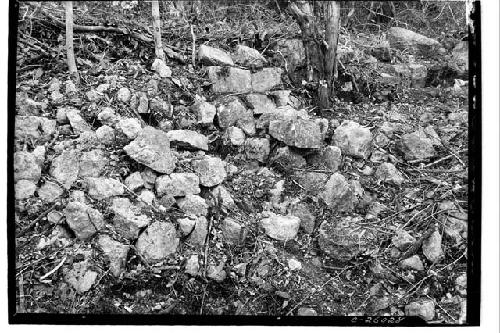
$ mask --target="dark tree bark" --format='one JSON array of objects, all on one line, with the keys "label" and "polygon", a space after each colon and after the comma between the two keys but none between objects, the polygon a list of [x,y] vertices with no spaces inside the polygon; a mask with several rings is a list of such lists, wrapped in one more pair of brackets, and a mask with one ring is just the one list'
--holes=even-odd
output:
[{"label": "dark tree bark", "polygon": [[67,62],[70,74],[75,80],[78,85],[79,82],[79,76],[77,68],[74,54],[73,37],[73,5],[72,1],[65,1],[65,10],[66,32],[66,42]]},{"label": "dark tree bark", "polygon": [[155,52],[156,58],[165,61],[165,58],[162,46],[161,33],[161,22],[160,17],[159,4],[158,0],[153,0],[151,4],[152,4],[153,29],[153,35],[155,47]]}]

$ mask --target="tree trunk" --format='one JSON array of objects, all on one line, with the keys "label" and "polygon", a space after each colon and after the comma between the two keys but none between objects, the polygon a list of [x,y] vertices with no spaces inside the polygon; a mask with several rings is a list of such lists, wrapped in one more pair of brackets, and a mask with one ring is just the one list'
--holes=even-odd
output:
[{"label": "tree trunk", "polygon": [[325,67],[325,79],[328,86],[328,95],[330,98],[334,96],[334,82],[337,75],[337,50],[340,25],[340,7],[338,2],[334,1],[329,1],[324,3],[325,5],[325,37],[327,45],[326,49],[326,53],[324,57]]},{"label": "tree trunk", "polygon": [[78,84],[80,80],[79,81],[79,76],[75,60],[74,52],[73,39],[73,5],[72,1],[65,1],[65,10],[66,32],[66,42],[67,62],[69,70],[70,75],[74,78],[76,83]]},{"label": "tree trunk", "polygon": [[165,57],[163,52],[161,36],[161,25],[159,8],[159,4],[158,0],[153,0],[152,3],[153,30],[153,34],[155,45],[155,52],[156,58],[165,61]]}]

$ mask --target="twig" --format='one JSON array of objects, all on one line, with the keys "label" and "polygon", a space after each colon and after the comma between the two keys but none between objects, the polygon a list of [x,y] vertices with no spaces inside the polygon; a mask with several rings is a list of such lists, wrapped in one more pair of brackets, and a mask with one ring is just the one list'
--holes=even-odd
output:
[{"label": "twig", "polygon": [[19,280],[19,309],[21,313],[25,312],[25,302],[24,297],[25,299],[24,290],[24,281],[23,276],[21,273]]},{"label": "twig", "polygon": [[463,169],[457,170],[453,170],[435,169],[426,169],[408,168],[410,169],[406,169],[406,171],[414,171],[424,173],[457,173],[467,171]]},{"label": "twig", "polygon": [[51,211],[55,208],[58,203],[56,202],[49,208],[43,212],[34,220],[26,227],[17,234],[16,237],[21,237],[32,228],[44,217]]},{"label": "twig", "polygon": [[38,279],[41,281],[41,282],[58,270],[64,263],[66,261],[67,257],[65,256],[58,265],[57,265],[50,271]]},{"label": "twig", "polygon": [[196,57],[196,37],[194,31],[192,23],[190,26],[190,30],[192,39],[192,52],[191,56],[192,66],[195,67],[196,63],[195,61]]}]

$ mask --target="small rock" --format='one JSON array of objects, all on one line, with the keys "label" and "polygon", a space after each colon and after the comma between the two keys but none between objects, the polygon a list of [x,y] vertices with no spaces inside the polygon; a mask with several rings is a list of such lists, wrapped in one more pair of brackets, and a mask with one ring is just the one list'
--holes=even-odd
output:
[{"label": "small rock", "polygon": [[270,96],[272,96],[276,104],[276,106],[280,107],[285,106],[299,107],[300,101],[298,101],[298,99],[291,95],[291,91],[289,90],[275,90],[270,93]]},{"label": "small rock", "polygon": [[103,150],[99,149],[95,149],[90,151],[82,153],[81,156],[79,166],[79,177],[83,178],[88,177],[99,177],[102,173],[109,162],[108,158],[105,155]]},{"label": "small rock", "polygon": [[64,188],[69,189],[78,177],[79,169],[79,163],[80,151],[74,149],[65,150],[65,151],[53,160],[50,171],[50,175],[56,179]]},{"label": "small rock", "polygon": [[327,146],[318,153],[314,155],[310,158],[308,160],[309,163],[318,168],[328,170],[334,172],[338,171],[340,164],[341,166],[342,158],[341,149],[335,146]]},{"label": "small rock", "polygon": [[125,87],[121,87],[123,88],[120,88],[117,94],[117,99],[122,102],[124,103],[128,103],[131,97],[131,93],[129,89]]},{"label": "small rock", "polygon": [[98,128],[95,133],[98,140],[105,145],[110,145],[114,143],[115,141],[115,131],[110,127],[106,125],[105,125]]},{"label": "small rock", "polygon": [[388,32],[387,37],[391,48],[396,48],[402,50],[409,50],[413,52],[413,53],[418,52],[422,55],[428,56],[432,53],[437,51],[442,46],[439,42],[435,40],[414,32],[410,30],[399,27],[391,27]]},{"label": "small rock", "polygon": [[274,239],[284,241],[294,239],[297,235],[300,224],[300,219],[295,216],[284,216],[275,214],[270,212],[268,217],[261,220],[260,222],[265,231],[268,236]]},{"label": "small rock", "polygon": [[84,192],[79,190],[75,190],[70,193],[70,200],[73,201],[84,203],[88,202],[87,201],[86,197]]},{"label": "small rock", "polygon": [[225,163],[220,158],[208,156],[206,156],[200,160],[192,160],[192,166],[194,171],[200,179],[200,184],[207,187],[211,187],[219,184],[223,182],[227,175],[225,168]]},{"label": "small rock", "polygon": [[16,182],[20,180],[29,180],[35,183],[37,183],[41,176],[41,167],[38,165],[36,157],[31,153],[18,151],[14,155],[14,179]]},{"label": "small rock", "polygon": [[267,160],[267,158],[270,152],[270,143],[269,139],[263,138],[248,138],[245,143],[245,154],[247,158],[251,160],[253,159],[263,163]]},{"label": "small rock", "polygon": [[49,223],[53,224],[57,224],[61,222],[64,216],[61,212],[57,211],[52,211],[47,214],[47,219]]},{"label": "small rock", "polygon": [[442,239],[441,235],[437,229],[423,242],[422,247],[423,253],[427,259],[433,263],[438,262],[443,257],[444,253],[441,246]]},{"label": "small rock", "polygon": [[300,203],[293,205],[291,211],[290,210],[290,215],[297,216],[300,220],[300,226],[306,233],[310,234],[314,231],[315,223],[315,218],[313,214],[312,214],[305,203]]},{"label": "small rock", "polygon": [[125,186],[127,186],[130,190],[134,191],[144,186],[144,182],[140,172],[134,172],[125,179]]},{"label": "small rock", "polygon": [[177,238],[175,228],[170,222],[153,222],[139,237],[136,245],[138,253],[149,262],[153,262],[165,259],[176,252],[179,242],[179,238]]},{"label": "small rock", "polygon": [[155,59],[155,60],[152,65],[152,70],[158,73],[158,75],[162,78],[167,78],[172,76],[172,73],[170,67],[166,65],[164,61],[160,59]]},{"label": "small rock", "polygon": [[404,182],[404,178],[401,174],[392,163],[382,163],[377,169],[375,175],[378,179],[389,184],[393,184],[394,185],[399,186]]},{"label": "small rock", "polygon": [[177,204],[182,211],[187,215],[206,216],[208,212],[208,206],[205,201],[206,200],[197,195],[189,194],[184,197],[180,198],[176,200]]},{"label": "small rock", "polygon": [[145,168],[141,173],[141,177],[142,177],[145,188],[150,189],[154,189],[155,187],[157,177],[156,172],[149,168]]},{"label": "small rock", "polygon": [[223,282],[227,275],[223,268],[224,268],[224,262],[223,262],[216,266],[214,265],[209,265],[207,269],[207,277],[217,282]]},{"label": "small rock", "polygon": [[358,124],[358,123],[351,121],[344,121],[340,126],[335,129],[333,139],[336,145],[347,155],[366,159],[370,155],[372,144],[372,135],[369,129]]},{"label": "small rock", "polygon": [[38,189],[37,193],[39,198],[46,202],[53,202],[57,200],[58,198],[62,196],[64,189],[54,182],[48,181],[47,181]]},{"label": "small rock", "polygon": [[97,242],[100,249],[108,259],[110,262],[110,271],[115,277],[119,277],[121,273],[125,267],[127,257],[130,247],[129,245],[125,245],[119,242],[114,240],[108,235],[99,235]]},{"label": "small rock", "polygon": [[85,261],[74,263],[72,269],[70,270],[66,268],[63,270],[64,274],[65,281],[69,284],[75,289],[77,293],[82,293],[86,292],[91,289],[92,286],[95,282],[99,274],[89,268],[89,264],[87,260]]},{"label": "small rock", "polygon": [[75,109],[69,109],[66,111],[66,115],[72,128],[73,128],[74,133],[78,134],[86,131],[90,131],[91,129],[90,125],[82,118],[79,111]]},{"label": "small rock", "polygon": [[120,119],[120,118],[111,107],[104,107],[100,113],[98,115],[98,120],[104,125],[112,126],[116,124]]},{"label": "small rock", "polygon": [[231,195],[227,189],[222,185],[217,185],[219,186],[214,187],[210,192],[209,198],[213,201],[213,205],[220,205],[221,209],[226,214],[229,210],[233,210],[237,208],[234,201]]},{"label": "small rock", "polygon": [[429,321],[433,319],[435,315],[435,308],[433,300],[422,300],[413,302],[405,306],[405,316],[418,316],[422,318],[427,321]]},{"label": "small rock", "polygon": [[140,230],[145,227],[150,223],[150,218],[143,214],[138,206],[133,205],[128,198],[114,198],[112,202],[111,211],[114,212],[113,222],[116,229],[122,236],[126,238],[131,240],[136,239],[138,235]]},{"label": "small rock", "polygon": [[247,103],[253,110],[253,115],[257,115],[274,111],[276,108],[276,106],[272,99],[267,96],[263,94],[248,94],[244,97]]},{"label": "small rock", "polygon": [[233,66],[234,63],[229,54],[219,49],[215,48],[202,44],[198,50],[198,59],[202,64],[207,65],[224,65]]},{"label": "small rock", "polygon": [[193,254],[187,259],[185,269],[185,273],[190,275],[195,276],[199,275],[200,268],[199,261],[199,257],[197,254]]},{"label": "small rock", "polygon": [[124,195],[124,189],[120,181],[114,179],[101,177],[89,177],[85,179],[88,194],[93,198],[98,200],[102,200],[114,196]]},{"label": "small rock", "polygon": [[85,240],[91,237],[96,233],[98,229],[103,223],[103,219],[102,214],[96,210],[89,207],[85,204],[80,202],[69,202],[64,210],[67,223],[77,237],[77,238]]},{"label": "small rock", "polygon": [[455,288],[461,296],[466,296],[467,294],[467,274],[468,273],[464,272],[455,279]]},{"label": "small rock", "polygon": [[32,181],[28,180],[22,179],[18,181],[17,181],[15,185],[15,198],[18,200],[26,199],[31,197],[35,194],[36,186]]},{"label": "small rock", "polygon": [[277,149],[271,160],[273,164],[278,164],[281,168],[285,169],[292,168],[304,168],[306,165],[306,160],[299,154],[292,150],[287,146]]},{"label": "small rock", "polygon": [[407,268],[419,271],[423,271],[424,270],[424,266],[419,256],[418,255],[414,255],[412,256],[399,262],[400,267],[404,269]]},{"label": "small rock", "polygon": [[260,68],[263,67],[266,62],[265,58],[264,58],[260,52],[252,48],[242,45],[237,45],[236,50],[233,56],[234,61],[238,64],[243,66]]},{"label": "small rock", "polygon": [[230,126],[225,130],[223,139],[224,143],[224,144],[229,145],[240,146],[244,144],[245,140],[245,133],[239,128],[234,126]]},{"label": "small rock", "polygon": [[328,175],[324,173],[312,172],[297,172],[298,180],[299,184],[303,187],[306,192],[315,196],[319,195],[323,191],[328,180]]},{"label": "small rock", "polygon": [[156,198],[155,194],[152,191],[144,189],[144,191],[143,189],[138,197],[139,202],[139,206],[145,206],[142,204],[152,205],[154,201]]},{"label": "small rock", "polygon": [[242,231],[242,226],[234,220],[228,217],[224,219],[222,227],[222,234],[224,238],[224,240],[228,242],[229,244],[233,244],[237,245],[243,242]]},{"label": "small rock", "polygon": [[235,96],[228,96],[230,97],[225,97],[218,102],[217,109],[218,122],[220,127],[225,128],[232,126],[237,126],[243,130],[246,134],[250,135],[254,135],[256,130],[255,126],[255,122],[252,111],[246,108],[244,104]]},{"label": "small rock", "polygon": [[412,236],[406,231],[402,229],[398,229],[395,234],[392,238],[392,244],[401,251],[405,251],[415,242],[415,238]]},{"label": "small rock", "polygon": [[314,309],[306,307],[300,307],[297,311],[297,315],[300,316],[317,316],[317,312]]},{"label": "small rock", "polygon": [[184,237],[190,234],[194,228],[196,224],[197,218],[193,217],[185,217],[187,218],[178,219],[177,222],[179,225],[179,227]]},{"label": "small rock", "polygon": [[167,194],[174,197],[185,196],[191,194],[200,194],[199,182],[200,184],[199,178],[196,174],[192,173],[173,173],[170,175],[166,175],[156,178],[156,184],[155,186],[157,194],[160,196]]},{"label": "small rock", "polygon": [[353,190],[350,185],[344,177],[339,172],[332,174],[325,186],[324,190],[320,196],[324,201],[330,208],[335,209],[339,211],[351,211],[354,205]]},{"label": "small rock", "polygon": [[122,119],[118,122],[117,127],[122,133],[124,133],[127,138],[131,140],[135,139],[138,136],[142,129],[141,124],[138,119],[132,118],[124,118],[126,119]]},{"label": "small rock", "polygon": [[194,131],[188,130],[172,130],[167,133],[167,136],[170,141],[172,145],[176,145],[180,147],[192,149],[199,149],[207,151],[208,149],[208,138],[205,136]]},{"label": "small rock", "polygon": [[215,106],[207,102],[201,102],[194,104],[192,107],[192,111],[196,114],[198,123],[203,124],[212,124],[217,111]]},{"label": "small rock", "polygon": [[272,89],[282,84],[281,77],[283,70],[280,68],[274,67],[269,68],[265,68],[257,72],[251,74],[251,83],[252,91],[257,92],[264,92]]},{"label": "small rock", "polygon": [[287,262],[289,270],[293,271],[297,270],[301,270],[302,268],[302,264],[298,260],[291,258],[290,260],[289,258]]},{"label": "small rock", "polygon": [[195,226],[188,239],[188,242],[193,245],[198,246],[204,246],[206,238],[208,231],[208,223],[205,217],[203,216],[202,216],[197,217],[197,218]]},{"label": "small rock", "polygon": [[416,131],[412,133],[403,135],[400,144],[400,148],[403,153],[406,160],[416,160],[427,159],[433,157],[436,153],[434,149],[433,144],[431,139],[427,138],[423,132]]},{"label": "small rock", "polygon": [[38,165],[42,167],[45,161],[46,151],[46,150],[45,146],[40,145],[35,148],[32,153],[36,160],[38,164]]},{"label": "small rock", "polygon": [[300,148],[319,148],[321,145],[323,140],[322,133],[323,133],[320,124],[312,120],[298,119],[293,120],[287,119],[289,120],[271,120],[269,123],[269,134],[274,138],[290,146],[294,146]]},{"label": "small rock", "polygon": [[252,79],[250,71],[232,67],[208,66],[208,77],[212,84],[212,91],[215,93],[235,93],[250,92],[252,88]]},{"label": "small rock", "polygon": [[99,84],[97,88],[96,89],[97,92],[102,94],[108,91],[110,87],[110,84],[106,83],[102,83],[104,84]]}]

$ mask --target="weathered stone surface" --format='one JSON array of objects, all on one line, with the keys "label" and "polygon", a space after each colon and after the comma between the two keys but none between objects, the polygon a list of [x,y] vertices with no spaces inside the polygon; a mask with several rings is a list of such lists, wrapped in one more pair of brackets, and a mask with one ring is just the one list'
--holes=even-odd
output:
[{"label": "weathered stone surface", "polygon": [[69,109],[66,111],[66,115],[72,128],[74,132],[78,134],[86,131],[90,131],[91,129],[90,125],[82,118],[79,111],[75,109]]},{"label": "weathered stone surface", "polygon": [[225,130],[223,139],[224,143],[224,144],[229,145],[240,146],[244,144],[245,140],[245,133],[239,128],[234,126],[230,126]]},{"label": "weathered stone surface", "polygon": [[309,163],[316,167],[320,169],[327,170],[334,172],[336,172],[341,164],[342,160],[342,156],[341,149],[335,146],[327,146],[318,153],[311,156],[308,160]]},{"label": "weathered stone surface", "polygon": [[325,186],[324,190],[320,196],[327,205],[331,208],[335,209],[339,211],[350,211],[353,209],[354,201],[353,194],[354,196],[353,190],[348,182],[342,174],[338,173],[334,173],[329,179]]},{"label": "weathered stone surface", "polygon": [[289,66],[289,70],[292,74],[294,72],[296,67],[304,63],[305,59],[305,48],[301,39],[281,39],[277,41],[276,47],[277,51],[279,51],[283,54],[284,58],[279,57],[279,60],[282,61],[281,66],[285,66],[285,60]]},{"label": "weathered stone surface", "polygon": [[226,163],[219,158],[210,156],[206,156],[202,159],[198,160],[192,160],[192,166],[195,172],[200,179],[200,184],[207,187],[211,187],[222,183],[227,176],[227,173],[225,169]]},{"label": "weathered stone surface", "polygon": [[187,259],[185,269],[185,273],[194,276],[196,276],[200,274],[200,270],[199,257],[197,254],[193,254]]},{"label": "weathered stone surface", "polygon": [[125,87],[123,87],[119,89],[117,93],[117,99],[122,102],[125,103],[129,102],[129,101],[131,97],[131,93],[129,89]]},{"label": "weathered stone surface", "polygon": [[203,44],[199,47],[198,52],[198,59],[202,64],[207,65],[224,65],[233,66],[234,63],[229,54],[222,50],[208,46]]},{"label": "weathered stone surface", "polygon": [[232,219],[228,217],[224,219],[222,226],[222,234],[226,242],[237,245],[243,242],[242,227],[239,223]]},{"label": "weathered stone surface", "polygon": [[316,195],[323,191],[328,179],[328,175],[324,173],[312,172],[298,172],[298,180],[299,184],[303,187],[306,192],[313,195]]},{"label": "weathered stone surface", "polygon": [[243,130],[246,134],[251,135],[255,135],[255,122],[252,111],[246,108],[242,102],[235,96],[230,96],[224,98],[220,100],[217,106],[217,113],[219,125],[220,127],[225,128],[232,126],[237,126]]},{"label": "weathered stone surface", "polygon": [[299,99],[292,95],[290,90],[275,90],[271,92],[270,91],[269,95],[274,101],[277,107],[289,106],[295,108],[299,108],[301,103]]},{"label": "weathered stone surface", "polygon": [[136,246],[139,254],[146,260],[149,262],[159,261],[167,258],[176,252],[179,243],[179,239],[176,235],[175,227],[170,222],[154,222],[142,233],[138,239]]},{"label": "weathered stone surface", "polygon": [[178,225],[181,232],[183,236],[186,236],[190,234],[194,228],[196,224],[197,218],[193,216],[188,216],[188,217],[180,219],[177,220]]},{"label": "weathered stone surface", "polygon": [[87,188],[88,195],[97,200],[102,200],[114,196],[118,196],[124,194],[124,189],[120,181],[114,179],[101,177],[87,177],[85,181]]},{"label": "weathered stone surface", "polygon": [[207,268],[207,276],[208,278],[217,282],[222,282],[226,279],[227,274],[224,269],[225,262],[222,262],[218,265],[209,265]]},{"label": "weathered stone surface", "polygon": [[362,224],[362,218],[345,217],[340,221],[325,221],[320,225],[319,230],[318,244],[321,250],[332,258],[341,261],[347,261],[359,254],[372,250],[378,246],[378,236],[376,230],[369,228]]},{"label": "weathered stone surface", "polygon": [[147,205],[152,205],[154,201],[156,198],[155,194],[151,191],[146,189],[143,189],[140,193],[138,197],[138,205],[141,207],[143,207]]},{"label": "weathered stone surface", "polygon": [[218,185],[211,190],[209,196],[209,200],[211,200],[213,205],[220,205],[222,211],[226,213],[230,210],[234,210],[236,207],[235,203],[229,191],[222,185]]},{"label": "weathered stone surface", "polygon": [[94,131],[90,130],[91,131],[85,131],[81,133],[78,139],[78,148],[85,150],[94,148],[95,147],[101,144],[98,140],[97,136]]},{"label": "weathered stone surface", "polygon": [[299,203],[293,205],[290,211],[290,215],[297,216],[300,220],[300,228],[309,234],[313,232],[314,231],[315,223],[315,217],[310,211],[308,207],[305,203]]},{"label": "weathered stone surface", "polygon": [[112,108],[108,107],[104,107],[100,113],[98,115],[98,120],[104,125],[112,126],[116,124],[121,119]]},{"label": "weathered stone surface", "polygon": [[246,157],[251,160],[256,160],[262,163],[266,161],[269,155],[270,151],[270,143],[269,139],[265,138],[248,138],[245,142],[244,146],[245,152]]},{"label": "weathered stone surface", "polygon": [[267,62],[260,52],[255,49],[249,47],[244,45],[237,45],[234,53],[232,57],[237,64],[247,67],[254,67],[259,68],[264,66]]},{"label": "weathered stone surface", "polygon": [[312,120],[297,119],[295,120],[272,120],[269,124],[269,134],[278,140],[283,142],[288,145],[300,148],[317,148],[321,147],[322,141],[322,130],[319,124]]},{"label": "weathered stone surface", "polygon": [[156,72],[162,78],[167,78],[172,76],[172,73],[170,67],[166,65],[164,61],[160,59],[155,59],[152,65],[152,70]]},{"label": "weathered stone surface", "polygon": [[276,106],[272,99],[267,96],[263,94],[248,94],[244,97],[248,105],[252,108],[254,115],[256,115],[274,111],[276,108]]},{"label": "weathered stone surface", "polygon": [[43,166],[46,156],[46,147],[42,145],[40,145],[36,147],[35,148],[32,152],[32,153],[36,160],[39,166]]},{"label": "weathered stone surface", "polygon": [[76,180],[78,176],[79,170],[79,158],[80,152],[77,150],[71,149],[66,150],[52,161],[52,165],[50,171],[51,176],[52,176],[68,190]]},{"label": "weathered stone surface", "polygon": [[275,109],[269,112],[263,113],[259,118],[256,123],[256,128],[261,129],[267,129],[271,121],[275,120],[279,120],[283,121],[288,120],[305,119],[309,119],[309,115],[305,109],[297,110],[289,106],[282,106]]},{"label": "weathered stone surface", "polygon": [[17,181],[15,185],[15,197],[17,200],[26,199],[33,196],[36,189],[36,184],[29,180],[22,179],[18,181]]},{"label": "weathered stone surface", "polygon": [[424,270],[424,266],[419,256],[418,255],[414,255],[406,259],[400,261],[399,266],[404,269],[406,269],[406,268],[415,270],[420,271]]},{"label": "weathered stone surface", "polygon": [[408,233],[408,232],[402,229],[398,229],[395,234],[392,238],[392,244],[401,251],[406,251],[412,244],[415,240],[415,238]]},{"label": "weathered stone surface", "polygon": [[127,257],[130,247],[129,245],[122,244],[121,242],[114,240],[108,235],[99,235],[97,242],[98,246],[100,249],[108,259],[110,263],[109,265],[111,274],[118,278],[124,270],[126,262]]},{"label": "weathered stone surface", "polygon": [[367,158],[370,154],[372,143],[372,135],[369,129],[358,124],[358,123],[351,121],[344,121],[340,126],[335,129],[333,139],[335,145],[339,147],[344,154],[362,158]]},{"label": "weathered stone surface", "polygon": [[79,166],[79,177],[85,178],[86,177],[96,177],[100,176],[106,166],[109,162],[109,161],[103,150],[99,149],[95,149],[90,151],[82,153],[81,156]]},{"label": "weathered stone surface", "polygon": [[198,102],[200,103],[195,103],[191,108],[194,113],[196,114],[197,118],[197,122],[201,124],[212,124],[213,122],[214,117],[216,114],[216,107],[212,104],[208,102]]},{"label": "weathered stone surface", "polygon": [[285,216],[279,215],[269,212],[267,217],[262,219],[260,223],[263,228],[268,236],[274,239],[282,241],[290,240],[295,238],[298,232],[300,225],[300,219],[295,216]]},{"label": "weathered stone surface", "polygon": [[15,129],[14,131],[16,139],[20,140],[31,139],[37,140],[40,139],[49,139],[51,135],[55,133],[56,125],[56,121],[44,117],[32,116],[15,116]]},{"label": "weathered stone surface", "polygon": [[191,244],[197,246],[204,246],[206,238],[208,231],[208,222],[204,216],[199,216],[197,218],[195,226],[189,237],[187,241]]},{"label": "weathered stone surface", "polygon": [[160,197],[166,194],[174,197],[185,196],[189,194],[200,194],[199,182],[200,184],[199,177],[194,173],[172,173],[171,175],[167,175],[161,176],[156,179],[156,192]]},{"label": "weathered stone surface", "polygon": [[235,93],[250,92],[252,88],[252,79],[250,71],[232,67],[227,68],[223,68],[218,66],[209,66],[208,69],[208,77],[212,84],[212,91],[215,93]]},{"label": "weathered stone surface", "polygon": [[115,141],[115,137],[116,137],[114,129],[106,125],[99,127],[95,132],[96,136],[99,141],[100,142],[105,145],[110,145],[114,143]]},{"label": "weathered stone surface", "polygon": [[281,80],[282,68],[271,67],[273,68],[265,68],[255,73],[251,73],[251,81],[252,91],[257,92],[263,92],[268,91],[282,84]]},{"label": "weathered stone surface", "polygon": [[63,189],[59,185],[54,182],[48,181],[47,181],[38,189],[37,193],[39,198],[46,202],[53,202],[57,200],[63,193]]},{"label": "weathered stone surface", "polygon": [[297,315],[300,316],[317,316],[317,312],[314,309],[306,307],[300,307],[297,311]]},{"label": "weathered stone surface", "polygon": [[424,320],[429,321],[433,319],[435,315],[435,306],[433,300],[422,299],[424,300],[415,301],[405,306],[405,316],[418,316],[424,319]]},{"label": "weathered stone surface", "polygon": [[148,126],[143,129],[136,139],[126,146],[124,147],[124,151],[132,158],[138,162],[141,163],[158,172],[168,174],[174,170],[177,159],[170,149],[170,144],[167,133]]},{"label": "weathered stone surface", "polygon": [[88,260],[74,263],[71,270],[64,268],[63,272],[65,281],[69,284],[75,289],[77,293],[84,293],[91,289],[96,280],[98,276],[98,273],[90,269]]},{"label": "weathered stone surface", "polygon": [[146,93],[140,93],[139,99],[139,103],[137,107],[137,112],[140,114],[145,114],[149,113],[149,99]]},{"label": "weathered stone surface", "polygon": [[435,263],[442,259],[444,255],[441,244],[442,243],[442,239],[441,235],[437,229],[426,239],[424,241],[422,245],[422,250],[424,255],[427,259],[433,263]]},{"label": "weathered stone surface", "polygon": [[208,138],[204,135],[203,135],[191,130],[172,130],[167,133],[168,140],[169,139],[171,144],[179,147],[193,149],[199,149],[207,151],[208,149]]},{"label": "weathered stone surface", "polygon": [[208,206],[205,200],[197,195],[189,194],[183,197],[176,199],[177,204],[182,211],[187,215],[206,216],[208,212]]},{"label": "weathered stone surface", "polygon": [[388,32],[387,37],[391,47],[402,50],[409,50],[414,52],[418,52],[423,55],[429,55],[437,50],[442,47],[440,43],[435,40],[414,32],[403,28],[397,27],[391,27]]},{"label": "weathered stone surface", "polygon": [[125,179],[125,186],[127,186],[130,190],[134,191],[144,186],[144,182],[140,172],[134,172]]},{"label": "weathered stone surface", "polygon": [[304,168],[306,165],[306,160],[299,154],[293,151],[287,146],[277,149],[275,154],[273,155],[271,160],[273,164],[278,164],[279,167],[287,169],[290,168]]},{"label": "weathered stone surface", "polygon": [[421,131],[417,131],[412,133],[403,135],[400,144],[400,148],[403,153],[406,160],[414,160],[425,159],[433,157],[436,153],[434,149],[432,140],[426,137],[425,133]]},{"label": "weathered stone surface", "polygon": [[377,169],[375,173],[375,176],[380,180],[386,183],[392,184],[398,186],[400,186],[404,181],[404,179],[402,175],[396,168],[392,163],[382,163]]},{"label": "weathered stone surface", "polygon": [[118,233],[120,233],[124,237],[131,240],[136,239],[140,230],[145,227],[150,223],[150,218],[145,215],[141,213],[140,208],[131,203],[129,199],[125,198],[114,198],[112,203],[111,210],[115,214],[113,220],[114,225]]},{"label": "weathered stone surface", "polygon": [[452,59],[454,63],[455,67],[459,69],[459,76],[463,76],[467,77],[468,73],[469,51],[469,45],[468,41],[461,41],[457,43],[457,45],[453,48],[452,53]]},{"label": "weathered stone surface", "polygon": [[141,124],[138,119],[132,118],[125,118],[118,121],[117,125],[117,129],[119,129],[128,139],[132,140],[136,138],[138,136],[141,131]]},{"label": "weathered stone surface", "polygon": [[73,231],[78,238],[84,240],[92,237],[102,226],[104,224],[102,214],[98,211],[90,207],[83,203],[79,202],[69,202],[64,210],[66,221],[69,226]]},{"label": "weathered stone surface", "polygon": [[41,168],[37,162],[36,157],[32,153],[17,151],[14,155],[14,179],[16,182],[20,180],[29,180],[35,183],[40,179],[41,175]]}]

